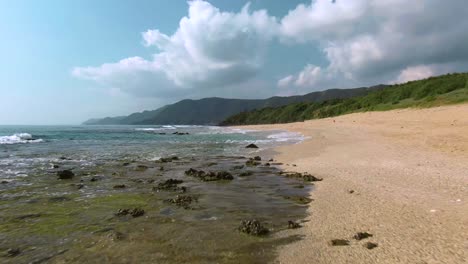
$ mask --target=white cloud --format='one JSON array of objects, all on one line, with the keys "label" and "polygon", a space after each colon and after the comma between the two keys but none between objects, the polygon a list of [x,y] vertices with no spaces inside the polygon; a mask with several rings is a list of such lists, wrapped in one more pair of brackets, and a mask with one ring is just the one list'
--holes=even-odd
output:
[{"label": "white cloud", "polygon": [[295,78],[293,75],[289,75],[279,80],[278,81],[277,85],[280,87],[287,87],[293,83]]},{"label": "white cloud", "polygon": [[231,84],[244,82],[255,76],[262,66],[265,52],[269,41],[276,35],[278,24],[275,18],[268,15],[267,11],[263,10],[250,12],[248,3],[239,13],[223,12],[209,3],[201,0],[189,1],[188,16],[181,18],[177,31],[171,36],[166,35],[155,29],[142,32],[143,44],[148,47],[157,47],[158,51],[150,61],[137,57],[125,59],[117,63],[104,64],[97,67],[74,68],[73,74],[79,77],[113,85],[127,86],[128,90],[146,87],[152,82],[154,89],[162,89],[160,83],[154,83],[155,79],[174,83],[168,86],[172,89],[191,88],[202,89],[221,88]]},{"label": "white cloud", "polygon": [[415,66],[406,68],[403,70],[401,72],[397,78],[395,83],[404,83],[410,81],[418,80],[430,77],[434,75],[435,73],[434,68],[426,65],[418,65],[420,66]]}]

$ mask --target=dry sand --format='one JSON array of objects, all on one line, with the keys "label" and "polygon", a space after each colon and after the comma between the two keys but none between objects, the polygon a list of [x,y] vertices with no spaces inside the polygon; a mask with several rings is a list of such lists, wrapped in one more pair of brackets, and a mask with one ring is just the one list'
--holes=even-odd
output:
[{"label": "dry sand", "polygon": [[[280,129],[299,132],[310,138],[299,144],[279,147],[275,159],[286,164],[283,169],[290,171],[307,172],[324,178],[310,194],[314,200],[308,208],[309,216],[303,228],[284,232],[282,236],[296,234],[303,236],[301,241],[279,248],[279,263],[468,263],[468,104],[425,109],[409,109],[384,112],[370,112],[290,124],[249,126],[248,129]],[[352,238],[355,233],[361,231],[372,233],[373,237],[358,242]],[[329,246],[331,239],[347,239],[352,243],[348,246]],[[378,247],[370,250],[362,246],[367,242],[378,242]]]}]

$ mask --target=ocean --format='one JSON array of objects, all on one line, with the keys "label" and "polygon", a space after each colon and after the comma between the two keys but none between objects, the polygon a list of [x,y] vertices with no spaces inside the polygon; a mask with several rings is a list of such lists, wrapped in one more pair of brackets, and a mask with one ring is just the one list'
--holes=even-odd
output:
[{"label": "ocean", "polygon": [[[8,252],[0,257],[0,262],[23,263],[57,262],[114,263],[263,263],[273,260],[276,246],[293,241],[299,238],[277,235],[288,228],[288,221],[299,221],[304,217],[312,184],[282,175],[277,161],[272,160],[275,146],[300,143],[304,138],[299,134],[280,131],[252,131],[232,128],[208,126],[0,126],[0,251]],[[261,222],[269,234],[264,236],[253,236],[240,232],[240,222],[249,220]],[[233,177],[219,179],[215,177],[220,172],[226,172]],[[59,180],[62,171],[72,172],[72,176]],[[246,149],[247,144],[256,144],[260,149]],[[248,160],[256,156],[261,159],[253,165]],[[214,176],[202,177],[198,170]],[[189,173],[190,169],[198,173]]]}]

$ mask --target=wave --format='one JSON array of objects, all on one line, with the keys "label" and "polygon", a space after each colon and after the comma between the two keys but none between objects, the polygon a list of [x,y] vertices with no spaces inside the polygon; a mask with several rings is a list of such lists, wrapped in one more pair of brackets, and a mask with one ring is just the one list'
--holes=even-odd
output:
[{"label": "wave", "polygon": [[274,140],[277,142],[297,141],[302,141],[306,138],[300,133],[292,132],[282,132],[273,134],[267,136],[267,138]]},{"label": "wave", "polygon": [[34,139],[32,135],[28,133],[19,133],[8,136],[0,136],[0,145],[3,144],[10,144],[29,143],[36,143],[43,142],[43,139]]}]

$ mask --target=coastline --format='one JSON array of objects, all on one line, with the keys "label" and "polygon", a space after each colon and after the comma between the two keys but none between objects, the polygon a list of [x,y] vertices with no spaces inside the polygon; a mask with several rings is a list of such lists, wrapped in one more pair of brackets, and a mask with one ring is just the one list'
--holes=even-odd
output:
[{"label": "coastline", "polygon": [[[243,126],[242,128],[262,130],[284,130],[301,133],[309,138],[298,144],[277,147],[275,159],[285,164],[282,169],[289,171],[308,172],[324,179],[316,184],[310,195],[314,200],[309,206],[307,219],[302,228],[283,232],[278,236],[299,235],[304,239],[280,248],[278,254],[278,263],[465,263],[468,259],[468,202],[468,104],[464,104],[424,109],[407,109],[382,112],[369,112],[289,124]],[[350,241],[350,246],[332,246],[328,243],[333,239],[346,239]],[[370,232],[373,237],[358,241],[352,238],[358,232]],[[363,246],[367,242],[377,243],[378,247],[370,250]]]}]

